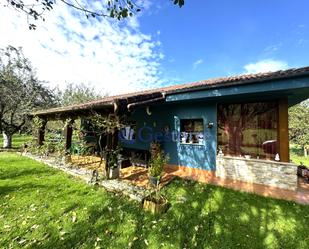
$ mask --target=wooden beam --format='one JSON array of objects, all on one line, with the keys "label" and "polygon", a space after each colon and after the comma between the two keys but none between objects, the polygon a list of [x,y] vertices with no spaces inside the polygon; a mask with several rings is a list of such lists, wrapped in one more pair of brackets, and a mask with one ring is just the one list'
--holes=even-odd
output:
[{"label": "wooden beam", "polygon": [[283,98],[278,100],[278,143],[279,149],[280,161],[285,162],[290,162],[289,151],[289,140],[288,119],[288,100],[287,98]]}]

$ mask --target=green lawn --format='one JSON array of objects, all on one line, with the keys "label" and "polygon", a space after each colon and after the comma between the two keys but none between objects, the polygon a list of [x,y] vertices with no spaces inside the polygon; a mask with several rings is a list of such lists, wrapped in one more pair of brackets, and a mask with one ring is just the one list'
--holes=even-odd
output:
[{"label": "green lawn", "polygon": [[308,157],[300,156],[295,154],[291,154],[291,159],[294,163],[299,164],[303,163],[303,164],[309,168],[309,155]]},{"label": "green lawn", "polygon": [[171,203],[171,207],[165,215],[158,217],[143,211],[138,204],[125,198],[88,185],[65,174],[17,154],[0,152],[0,248],[137,248],[269,248],[309,248],[309,206],[298,205],[294,203],[266,198],[213,186],[201,184],[191,181],[176,180],[166,187],[164,191]]},{"label": "green lawn", "polygon": [[[30,142],[32,138],[32,136],[30,135],[24,135],[14,134],[13,136],[12,143],[12,147],[16,149],[18,149],[22,147],[24,143]],[[3,138],[1,133],[0,135],[0,145],[2,148],[3,144]]]},{"label": "green lawn", "polygon": [[309,168],[309,156],[305,157],[303,155],[303,149],[298,146],[291,144],[290,147],[290,156],[292,161],[297,164],[301,164],[302,163]]}]

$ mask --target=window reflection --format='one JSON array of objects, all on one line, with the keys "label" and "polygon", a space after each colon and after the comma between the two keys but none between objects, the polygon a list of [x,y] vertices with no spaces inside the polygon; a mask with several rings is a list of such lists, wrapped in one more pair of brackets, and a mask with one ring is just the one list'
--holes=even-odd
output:
[{"label": "window reflection", "polygon": [[203,119],[183,119],[181,120],[180,121],[181,143],[199,144],[203,144],[204,142],[204,136]]},{"label": "window reflection", "polygon": [[240,156],[265,159],[274,159],[277,152],[277,133],[278,111],[277,102],[264,102],[260,103],[228,104],[218,105],[218,146],[225,155]]}]

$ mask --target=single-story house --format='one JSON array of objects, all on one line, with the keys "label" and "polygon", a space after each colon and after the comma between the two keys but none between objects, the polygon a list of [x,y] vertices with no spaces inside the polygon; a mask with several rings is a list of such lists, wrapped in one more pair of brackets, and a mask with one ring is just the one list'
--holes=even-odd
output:
[{"label": "single-story house", "polygon": [[[126,114],[131,124],[119,132],[119,142],[123,148],[129,151],[147,152],[152,141],[159,141],[169,156],[168,167],[191,172],[196,175],[213,175],[217,177],[228,178],[272,186],[286,189],[295,190],[297,185],[296,166],[289,160],[288,108],[308,98],[309,94],[309,67],[304,67],[282,71],[243,75],[212,79],[186,84],[176,85],[121,95],[107,97],[87,103],[39,111],[33,114],[45,120],[72,118],[90,115],[92,111],[118,115]],[[67,139],[67,149],[71,144],[71,132],[68,126]],[[39,142],[43,142],[44,136],[43,126],[39,136]]]}]

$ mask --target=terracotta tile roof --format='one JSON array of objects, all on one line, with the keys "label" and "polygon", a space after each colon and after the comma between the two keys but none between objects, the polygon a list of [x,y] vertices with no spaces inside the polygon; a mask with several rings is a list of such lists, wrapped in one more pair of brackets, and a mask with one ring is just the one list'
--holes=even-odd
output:
[{"label": "terracotta tile roof", "polygon": [[165,95],[181,92],[185,92],[198,90],[202,89],[213,88],[225,87],[237,85],[255,83],[268,81],[273,80],[285,79],[302,76],[309,75],[309,66],[300,68],[261,73],[253,74],[245,74],[241,75],[210,79],[191,83],[181,84],[147,90],[130,93],[111,96],[106,97],[93,101],[81,104],[74,105],[63,107],[55,108],[34,112],[33,115],[47,115],[51,114],[60,113],[73,112],[79,110],[85,110],[93,108],[113,107],[114,103],[124,101],[127,103],[131,103],[148,100],[161,97]]},{"label": "terracotta tile roof", "polygon": [[191,91],[202,88],[206,88],[221,87],[237,85],[245,84],[262,82],[271,80],[284,79],[307,75],[309,75],[309,66],[307,67],[298,68],[294,69],[282,70],[273,72],[269,72],[253,74],[245,74],[241,75],[210,79],[196,82],[179,85],[172,86],[166,88],[169,94],[177,92],[187,91]]}]

